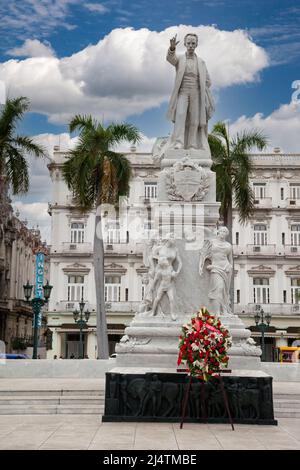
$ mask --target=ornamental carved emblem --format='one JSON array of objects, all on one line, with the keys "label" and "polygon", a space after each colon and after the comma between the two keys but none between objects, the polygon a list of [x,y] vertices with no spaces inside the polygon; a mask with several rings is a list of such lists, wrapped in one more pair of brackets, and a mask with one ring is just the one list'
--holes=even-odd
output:
[{"label": "ornamental carved emblem", "polygon": [[172,168],[165,170],[166,176],[166,190],[170,200],[195,201],[202,201],[209,190],[210,181],[209,180],[209,173],[199,165],[193,162],[190,158],[187,157],[173,164]]}]

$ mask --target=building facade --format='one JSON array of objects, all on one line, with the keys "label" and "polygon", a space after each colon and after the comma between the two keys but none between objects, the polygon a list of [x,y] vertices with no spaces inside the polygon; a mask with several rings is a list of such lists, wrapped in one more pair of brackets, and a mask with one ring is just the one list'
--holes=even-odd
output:
[{"label": "building facade", "polygon": [[[255,208],[251,220],[244,226],[239,223],[237,213],[234,209],[233,236],[235,287],[235,312],[239,314],[256,339],[261,336],[254,323],[254,315],[259,305],[272,316],[270,327],[266,334],[267,360],[276,359],[276,348],[281,345],[290,345],[300,339],[300,262],[300,155],[288,155],[275,151],[271,154],[252,155],[254,169],[251,182],[255,196]],[[90,358],[97,358],[96,331],[96,307],[93,266],[94,213],[83,214],[78,211],[61,175],[61,167],[66,157],[64,153],[56,149],[49,169],[53,184],[53,197],[48,209],[52,219],[52,236],[50,258],[50,282],[53,286],[48,315],[48,327],[53,335],[52,349],[48,351],[48,357],[79,357],[79,330],[73,319],[73,311],[82,297],[92,314],[84,333],[84,354]],[[139,153],[133,151],[126,155],[132,164],[133,174],[126,208],[133,209],[129,223],[125,224],[109,216],[104,220],[105,272],[105,296],[110,350],[111,354],[143,298],[145,288],[144,275],[147,270],[143,263],[143,244],[136,234],[138,230],[134,223],[134,214],[138,216],[141,229],[151,228],[151,202],[157,198],[157,181],[159,168],[154,162],[150,153]]]},{"label": "building facade", "polygon": [[[18,219],[17,215],[14,214],[10,201],[7,195],[2,195],[1,201],[0,246],[0,339],[2,343],[1,349],[9,353],[14,351],[25,352],[29,352],[32,347],[33,335],[33,315],[31,307],[25,300],[23,286],[28,281],[33,285],[35,280],[35,254],[41,246],[47,255],[47,249],[42,243],[39,230],[27,228],[27,223]],[[44,335],[46,330],[46,317],[44,313],[40,333],[40,346],[44,346],[45,339]],[[48,278],[49,264],[48,255],[45,258],[45,278]]]},{"label": "building facade", "polygon": [[[84,355],[92,359],[97,358],[96,331],[96,305],[93,266],[94,213],[82,214],[75,206],[73,198],[62,179],[61,168],[66,156],[63,152],[55,151],[52,163],[48,165],[53,184],[53,198],[49,206],[49,213],[52,218],[50,258],[50,282],[53,286],[48,313],[48,327],[52,332],[52,350],[48,351],[48,358],[56,356],[66,358],[79,357],[79,330],[73,319],[73,311],[78,307],[78,303],[82,297],[91,314],[87,327],[83,332],[84,342]],[[106,256],[105,261],[105,295],[110,353],[114,353],[114,346],[120,339],[125,328],[130,322],[142,298],[144,286],[143,274],[147,271],[143,264],[142,245],[139,239],[130,235],[128,227],[108,216],[105,224],[104,244]],[[131,161],[133,172],[132,182],[126,205],[133,208],[134,213],[145,214],[147,224],[147,203],[156,198],[157,192],[157,176],[159,168],[153,164],[151,154],[134,153],[126,155]]]},{"label": "building facade", "polygon": [[266,351],[268,360],[276,359],[276,347],[296,345],[300,344],[300,307],[299,303],[300,283],[300,154],[282,154],[278,148],[272,154],[252,155],[254,170],[251,180],[255,199],[255,208],[253,216],[249,222],[244,227],[239,223],[238,216],[234,211],[233,235],[235,266],[235,311],[245,322],[246,326],[251,327],[253,337],[257,338],[260,334],[255,325],[253,318],[258,305],[267,313],[272,315],[270,327],[266,334]]}]

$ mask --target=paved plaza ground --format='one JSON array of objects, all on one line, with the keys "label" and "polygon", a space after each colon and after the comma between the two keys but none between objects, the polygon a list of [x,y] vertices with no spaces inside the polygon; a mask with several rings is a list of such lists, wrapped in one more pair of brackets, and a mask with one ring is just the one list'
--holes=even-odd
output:
[{"label": "paved plaza ground", "polygon": [[185,424],[183,430],[179,429],[179,423],[174,424],[156,423],[102,423],[99,416],[82,416],[40,415],[12,416],[2,415],[0,419],[0,449],[21,450],[62,450],[111,450],[198,450],[211,449],[218,450],[227,449],[238,450],[269,450],[282,449],[291,450],[296,449],[300,450],[300,419],[284,418],[280,419],[278,426],[263,426],[235,425],[235,431],[231,430],[230,425],[221,424],[217,425],[203,424]]},{"label": "paved plaza ground", "polygon": [[[295,449],[300,450],[300,418],[278,418],[278,426],[236,425],[233,432],[229,424],[198,424],[186,423],[181,430],[178,423],[102,423],[100,413],[88,414],[67,414],[33,415],[29,414],[17,415],[0,414],[0,449],[21,450],[51,449],[80,450],[193,450],[215,449],[268,450],[282,449],[291,450]],[[0,379],[0,392],[8,389],[16,391],[29,389],[54,390],[59,388],[68,389],[87,390],[104,389],[104,379]],[[300,389],[300,383],[278,383],[274,382],[274,393],[298,393]]]}]

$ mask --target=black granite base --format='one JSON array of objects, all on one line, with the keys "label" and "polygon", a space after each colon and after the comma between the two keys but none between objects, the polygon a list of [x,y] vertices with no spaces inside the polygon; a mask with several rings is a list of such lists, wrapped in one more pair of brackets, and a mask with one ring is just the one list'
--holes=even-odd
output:
[{"label": "black granite base", "polygon": [[[189,378],[186,373],[160,373],[130,374],[106,373],[105,410],[102,422],[118,422],[122,421],[133,422],[180,422],[182,414],[182,405]],[[278,425],[274,417],[273,404],[272,377],[250,377],[224,376],[222,380],[227,394],[231,413],[234,423],[251,424]],[[204,392],[199,380],[193,377],[186,412],[185,422],[229,423],[229,421],[219,380],[215,379],[204,384]]]}]

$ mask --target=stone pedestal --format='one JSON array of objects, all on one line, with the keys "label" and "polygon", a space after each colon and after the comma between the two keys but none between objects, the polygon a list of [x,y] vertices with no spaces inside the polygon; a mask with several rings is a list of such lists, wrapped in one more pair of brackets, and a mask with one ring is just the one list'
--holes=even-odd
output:
[{"label": "stone pedestal", "polygon": [[[184,323],[190,319],[192,313],[184,318],[180,317],[180,320],[172,321],[162,318],[158,319],[152,318],[147,318],[137,315],[131,324],[125,331],[126,338],[116,346],[117,358],[116,366],[123,367],[161,367],[176,368],[178,353],[179,336],[181,333],[181,328]],[[229,369],[243,369],[256,370],[260,369],[260,360],[261,350],[250,342],[249,339],[251,332],[244,327],[243,322],[235,315],[231,317],[221,317],[222,324],[227,327],[232,335],[233,345],[229,352]]]},{"label": "stone pedestal", "polygon": [[[169,370],[158,369],[154,371],[148,370],[134,370],[117,368],[106,374],[105,411],[101,421],[108,422],[128,421],[161,422],[180,422],[182,414],[182,405],[187,386],[188,378],[185,373],[174,373]],[[274,419],[272,385],[272,378],[261,372],[241,371],[241,373],[233,373],[229,376],[224,375],[222,380],[226,391],[231,415],[235,423],[250,424],[277,425],[277,421]],[[185,422],[229,423],[229,421],[219,380],[213,379],[204,385],[204,390],[198,379],[193,379],[191,386],[186,412]]]},{"label": "stone pedestal", "polygon": [[[173,281],[175,300],[175,311],[171,315],[168,297],[164,294],[155,313],[148,309],[136,314],[130,326],[126,328],[125,335],[117,346],[117,367],[176,367],[178,352],[178,338],[181,333],[181,327],[204,305],[213,314],[208,296],[210,283],[210,275],[205,263],[202,275],[199,274],[199,260],[204,241],[211,236],[219,219],[219,204],[216,200],[216,189],[215,174],[210,170],[211,162],[210,154],[204,150],[179,150],[167,149],[161,160],[161,170],[158,183],[158,199],[156,203],[154,226],[159,237],[163,239],[173,236],[177,252],[177,258],[170,264],[173,270],[177,271],[181,259],[182,267]],[[246,329],[237,315],[221,316],[222,323],[229,329],[234,343],[229,353],[230,358],[229,369],[259,369],[261,351],[250,338],[251,332]]]}]

